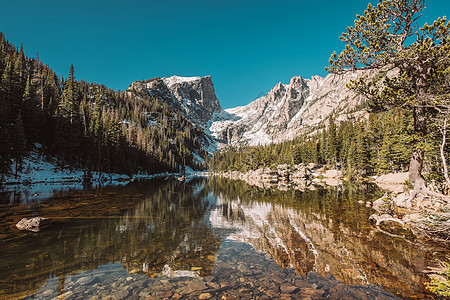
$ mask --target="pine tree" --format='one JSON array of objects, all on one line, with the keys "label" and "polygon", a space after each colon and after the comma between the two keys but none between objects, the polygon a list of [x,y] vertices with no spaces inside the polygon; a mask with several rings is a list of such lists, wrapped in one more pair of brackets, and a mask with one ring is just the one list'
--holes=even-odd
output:
[{"label": "pine tree", "polygon": [[20,170],[22,164],[23,158],[26,153],[25,148],[26,150],[26,143],[25,136],[22,119],[20,112],[18,116],[12,127],[12,143],[11,141],[12,149],[12,157],[15,162],[15,174],[17,175],[18,170]]},{"label": "pine tree", "polygon": [[[16,54],[18,55],[17,56],[15,60],[14,66],[11,77],[11,93],[13,98],[14,96],[14,99],[21,99],[24,93],[24,91],[26,80],[24,77],[25,75],[25,59],[23,51],[23,47],[22,45],[20,52]],[[14,101],[16,105],[16,109],[16,110],[20,109],[17,106],[21,103],[18,101]]]},{"label": "pine tree", "polygon": [[326,69],[330,72],[341,73],[349,71],[373,69],[377,71],[378,75],[372,78],[362,77],[351,82],[348,87],[370,98],[372,109],[383,110],[390,110],[396,107],[402,107],[409,110],[410,114],[414,117],[414,139],[412,145],[412,154],[409,167],[409,179],[414,188],[413,198],[419,191],[427,191],[422,173],[426,146],[427,128],[427,123],[431,115],[436,111],[432,109],[442,105],[447,107],[450,91],[450,75],[448,71],[450,67],[450,24],[445,17],[439,18],[430,25],[426,24],[419,30],[415,29],[421,12],[425,7],[425,0],[382,0],[376,7],[369,4],[363,16],[357,15],[354,25],[347,28],[347,32],[342,34],[341,39],[346,45],[344,49],[339,56],[334,52],[329,60],[330,66]]},{"label": "pine tree", "polygon": [[337,145],[336,128],[336,124],[335,124],[333,115],[330,115],[329,119],[329,123],[326,136],[326,152],[327,162],[332,165],[336,167],[338,154],[337,151]]},{"label": "pine tree", "polygon": [[68,78],[65,83],[65,86],[61,101],[60,108],[61,115],[69,120],[70,124],[73,124],[78,112],[78,107],[76,91],[76,84],[74,74],[74,69],[73,65],[71,65]]},{"label": "pine tree", "polygon": [[37,105],[35,99],[34,89],[31,83],[30,76],[27,77],[25,89],[22,98],[21,108],[24,131],[26,136],[27,144],[27,148],[31,149],[34,141],[38,140],[38,129],[36,123],[37,118],[38,120],[38,114]]}]

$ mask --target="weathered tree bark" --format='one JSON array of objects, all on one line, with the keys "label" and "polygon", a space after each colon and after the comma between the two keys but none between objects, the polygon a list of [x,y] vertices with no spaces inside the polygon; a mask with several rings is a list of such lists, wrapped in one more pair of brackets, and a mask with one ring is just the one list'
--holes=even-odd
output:
[{"label": "weathered tree bark", "polygon": [[442,131],[442,142],[440,146],[440,152],[442,163],[444,176],[446,180],[446,181],[450,186],[450,179],[448,173],[448,168],[444,151],[446,142],[446,133],[447,119],[445,116],[443,127],[441,133]]},{"label": "weathered tree bark", "polygon": [[[413,109],[414,123],[414,130],[417,135],[415,143],[417,145],[413,148],[409,171],[409,179],[413,189],[409,199],[410,200],[414,199],[420,192],[431,196],[439,197],[443,197],[445,196],[430,190],[426,187],[426,182],[422,175],[423,166],[425,153],[424,148],[425,139],[427,132],[427,102],[426,98],[428,85],[427,80],[427,74],[429,71],[425,64],[420,64],[417,70],[419,75],[416,83],[418,91],[415,105]],[[420,200],[416,203],[420,207]]]},{"label": "weathered tree bark", "polygon": [[[409,178],[410,182],[414,189],[414,196],[426,188],[424,178],[422,177],[422,173],[424,158],[424,151],[420,145],[413,149],[410,163],[409,172]],[[424,140],[426,133],[426,120],[425,103],[422,101],[418,101],[418,105],[415,106],[413,111],[414,117],[414,127],[415,131],[418,135],[419,140],[415,142],[420,144]]]}]

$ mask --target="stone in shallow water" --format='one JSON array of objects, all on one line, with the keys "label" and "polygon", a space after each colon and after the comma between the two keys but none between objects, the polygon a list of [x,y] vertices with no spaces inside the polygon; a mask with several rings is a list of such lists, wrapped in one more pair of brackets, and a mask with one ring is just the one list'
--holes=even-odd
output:
[{"label": "stone in shallow water", "polygon": [[68,291],[66,292],[61,295],[62,299],[72,299],[70,298],[74,295],[72,291]]},{"label": "stone in shallow water", "polygon": [[212,282],[207,282],[207,285],[213,289],[217,290],[221,288],[220,287],[219,284]]},{"label": "stone in shallow water", "polygon": [[191,281],[187,283],[187,285],[181,288],[181,293],[184,294],[190,294],[193,292],[207,289],[206,285],[201,281]]},{"label": "stone in shallow water", "polygon": [[311,288],[302,288],[300,292],[302,296],[319,297],[321,297],[324,293],[324,291],[323,290],[319,290]]},{"label": "stone in shallow water", "polygon": [[120,300],[125,299],[129,296],[129,292],[128,287],[126,287],[122,289],[114,294],[114,299],[116,300]]},{"label": "stone in shallow water", "polygon": [[171,291],[162,291],[160,292],[159,292],[156,294],[157,298],[162,299],[171,297],[173,294],[173,292]]},{"label": "stone in shallow water", "polygon": [[298,288],[288,283],[285,283],[280,286],[281,293],[286,294],[290,294],[296,291],[297,289]]},{"label": "stone in shallow water", "polygon": [[212,295],[209,293],[204,293],[200,295],[199,298],[201,300],[206,300],[212,298]]},{"label": "stone in shallow water", "polygon": [[30,219],[24,218],[17,223],[16,226],[19,230],[26,230],[34,232],[39,232],[41,228],[48,225],[52,222],[50,219],[41,217],[37,217]]},{"label": "stone in shallow water", "polygon": [[149,296],[150,294],[149,290],[143,289],[145,290],[140,291],[139,293],[139,297],[141,298],[145,298]]},{"label": "stone in shallow water", "polygon": [[53,292],[53,290],[47,290],[43,292],[42,292],[40,296],[45,297],[46,297],[50,296]]},{"label": "stone in shallow water", "polygon": [[96,278],[91,276],[87,276],[79,278],[76,282],[77,285],[87,285],[93,282]]}]

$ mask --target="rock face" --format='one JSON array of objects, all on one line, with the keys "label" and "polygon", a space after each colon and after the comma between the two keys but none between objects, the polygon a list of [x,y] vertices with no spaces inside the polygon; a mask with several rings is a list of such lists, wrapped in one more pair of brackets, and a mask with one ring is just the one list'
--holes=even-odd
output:
[{"label": "rock face", "polygon": [[26,230],[34,232],[39,232],[42,227],[47,225],[51,223],[51,220],[47,218],[37,217],[30,219],[24,218],[16,224],[16,227],[20,230]]},{"label": "rock face", "polygon": [[[233,229],[227,239],[251,244],[255,249],[267,254],[283,268],[293,268],[298,275],[304,278],[310,277],[312,272],[317,272],[320,277],[325,278],[331,273],[337,280],[352,285],[382,285],[384,289],[397,292],[403,298],[411,298],[420,285],[420,278],[414,273],[417,266],[410,265],[406,267],[400,262],[405,259],[415,262],[420,262],[421,258],[416,246],[405,242],[398,246],[401,256],[395,257],[381,246],[386,238],[378,234],[376,230],[372,229],[362,232],[358,229],[340,222],[336,222],[325,215],[316,211],[303,211],[290,208],[286,206],[264,202],[249,203],[240,199],[227,202],[218,202],[218,206],[210,215],[210,221],[213,227],[220,228]],[[380,245],[380,248],[366,247],[368,239]],[[389,272],[394,267],[402,272]],[[355,299],[364,299],[366,295],[355,297]],[[342,296],[335,299],[345,299],[348,297]],[[326,297],[316,297],[312,299],[322,299]]]},{"label": "rock face", "polygon": [[166,102],[177,110],[181,111],[190,119],[194,122],[200,125],[204,125],[212,118],[214,113],[219,113],[223,110],[215,94],[214,85],[210,76],[200,77],[185,77],[174,76],[166,78],[156,78],[143,81],[139,81],[133,82],[127,90],[129,92],[142,93]]},{"label": "rock face", "polygon": [[243,145],[255,145],[281,141],[292,138],[302,133],[307,134],[315,131],[320,124],[327,120],[330,114],[336,113],[338,121],[347,119],[351,117],[362,117],[366,115],[357,108],[364,103],[364,99],[347,89],[346,85],[350,79],[356,78],[362,74],[351,73],[344,75],[330,74],[324,78],[315,75],[310,79],[305,79],[299,76],[292,78],[289,84],[278,83],[268,94],[244,106],[228,109],[222,114],[222,118],[211,123],[210,131],[217,140],[224,144]]},{"label": "rock face", "polygon": [[247,105],[224,110],[221,106],[217,98],[211,76],[199,77],[184,77],[174,76],[166,78],[157,78],[133,82],[126,92],[145,95],[165,102],[188,117],[193,122],[203,128],[205,134],[215,141],[219,146],[230,145],[253,145],[266,144],[291,139],[301,134],[309,134],[315,131],[326,122],[329,116],[334,113],[337,122],[351,118],[360,118],[368,116],[360,109],[365,100],[360,96],[348,90],[346,86],[350,79],[358,78],[363,73],[351,73],[343,75],[330,74],[324,78],[315,75],[310,79],[305,79],[299,76],[293,77],[288,84],[279,83],[264,96],[257,99]]}]

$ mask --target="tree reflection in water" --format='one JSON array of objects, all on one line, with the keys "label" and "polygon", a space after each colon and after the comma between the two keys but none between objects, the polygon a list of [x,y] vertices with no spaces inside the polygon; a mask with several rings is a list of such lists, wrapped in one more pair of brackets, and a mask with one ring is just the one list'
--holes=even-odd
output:
[{"label": "tree reflection in water", "polygon": [[1,224],[10,229],[20,218],[35,215],[48,217],[57,221],[53,226],[38,233],[24,233],[9,229],[1,231],[2,239],[0,273],[0,297],[8,295],[14,298],[36,292],[50,276],[62,277],[73,272],[93,270],[104,264],[111,262],[120,262],[131,273],[140,272],[153,276],[161,272],[165,266],[177,270],[189,270],[193,267],[201,268],[198,275],[206,276],[211,272],[213,261],[199,258],[207,255],[215,255],[221,242],[211,231],[204,216],[209,206],[210,195],[202,180],[195,179],[186,183],[159,180],[144,184],[140,183],[118,188],[97,189],[86,192],[58,196],[30,206],[16,205],[1,207],[8,224]]},{"label": "tree reflection in water", "polygon": [[[127,274],[140,274],[149,277],[175,275],[207,277],[212,274],[216,277],[221,263],[214,260],[227,251],[222,245],[239,245],[239,243],[223,243],[224,240],[248,243],[258,250],[268,254],[281,268],[293,268],[298,276],[306,277],[314,273],[324,277],[330,274],[347,285],[380,285],[389,291],[405,298],[429,296],[422,286],[426,278],[422,271],[435,263],[434,258],[442,259],[447,249],[417,241],[407,241],[386,236],[374,230],[367,221],[372,209],[359,204],[357,200],[368,201],[375,199],[381,193],[375,187],[350,185],[301,191],[293,189],[282,191],[274,187],[264,189],[248,185],[243,182],[214,177],[209,179],[195,178],[185,182],[173,180],[155,180],[144,183],[133,183],[123,187],[92,189],[56,194],[51,198],[32,203],[0,201],[2,217],[0,228],[2,246],[0,250],[0,297],[17,298],[34,294],[51,278],[58,278],[57,289],[62,293],[66,284],[66,277],[84,271],[92,271],[111,263],[124,267]],[[20,218],[39,215],[57,220],[52,226],[37,234],[21,232],[14,229],[14,225]],[[11,195],[3,194],[4,199],[10,199]]]}]

